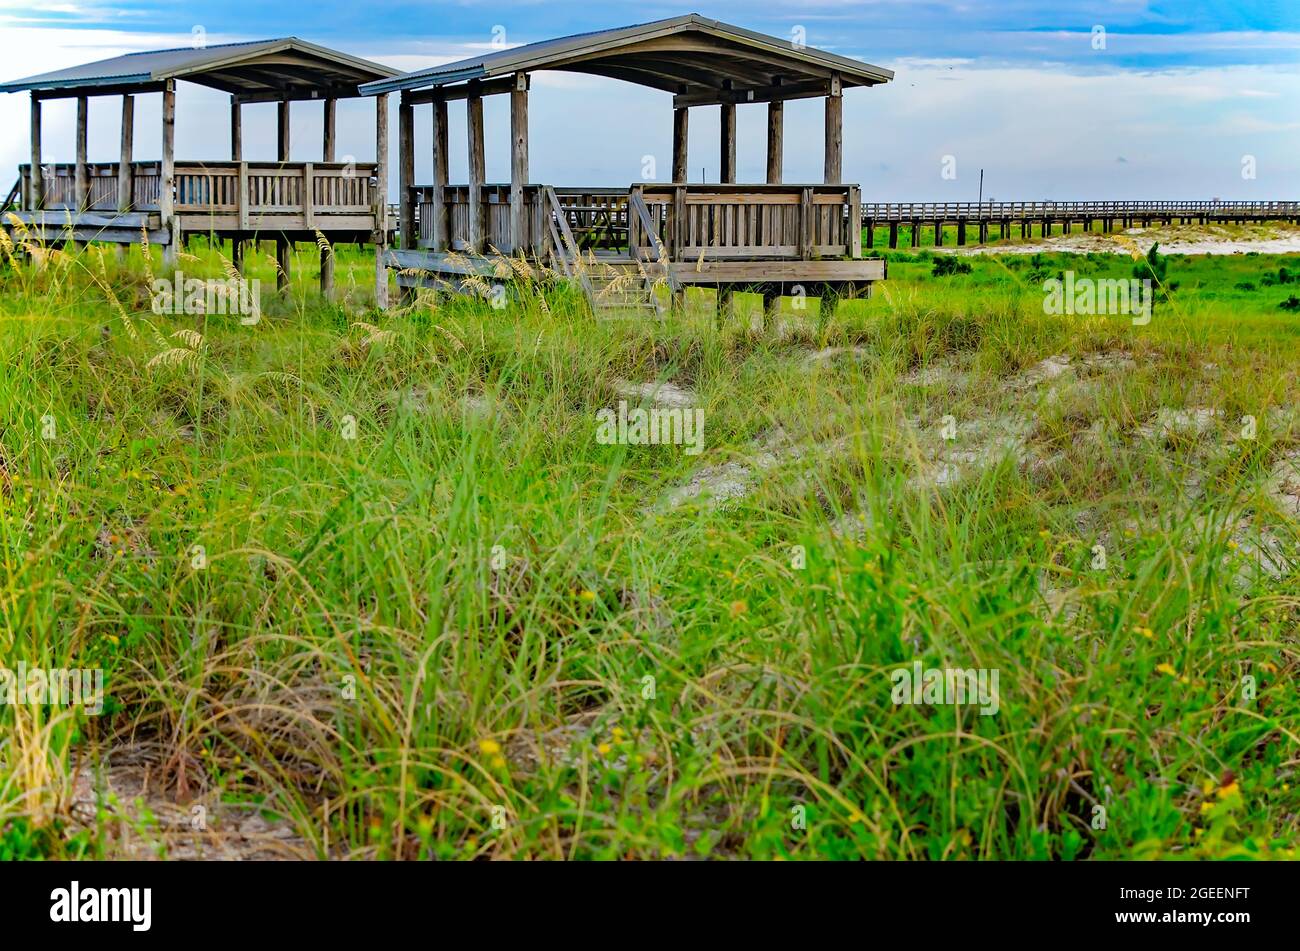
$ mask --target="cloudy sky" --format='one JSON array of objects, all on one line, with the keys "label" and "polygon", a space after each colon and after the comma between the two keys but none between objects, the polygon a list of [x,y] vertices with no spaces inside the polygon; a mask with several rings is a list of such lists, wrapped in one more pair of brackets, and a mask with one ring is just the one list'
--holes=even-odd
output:
[{"label": "cloudy sky", "polygon": [[[293,35],[408,70],[470,56],[503,35],[508,45],[694,12],[785,38],[802,29],[809,44],[895,70],[896,80],[882,87],[848,90],[845,99],[845,180],[862,182],[864,200],[973,200],[984,169],[986,199],[1185,198],[1294,199],[1300,196],[1300,0],[763,0],[700,0],[648,2],[545,0],[221,0],[0,0],[0,79],[11,79],[133,51],[191,45],[197,31],[210,43]],[[670,167],[671,103],[669,95],[607,79],[559,73],[535,76],[531,102],[531,178],[557,185],[622,185],[641,178],[646,155],[665,171]],[[184,83],[178,92],[177,157],[223,159],[228,153],[227,97]],[[786,181],[816,181],[821,177],[821,101],[805,99],[786,105]],[[27,95],[0,95],[0,189],[27,154]],[[340,104],[339,152],[363,160],[373,159],[373,103],[361,100]],[[740,181],[763,180],[765,106],[738,109]],[[694,109],[691,124],[691,177],[717,180],[717,108]],[[508,180],[508,112],[504,96],[486,100],[488,179]],[[118,101],[91,99],[90,159],[115,160],[118,140]],[[74,107],[61,101],[45,106],[45,160],[72,160]],[[274,159],[274,105],[245,107],[245,157]],[[320,105],[294,106],[293,159],[319,159]],[[159,149],[159,96],[137,101],[136,157],[155,158]],[[451,108],[452,180],[465,179],[463,107]],[[429,179],[427,108],[417,110],[417,179]],[[952,156],[956,178],[942,176],[946,156]]]}]

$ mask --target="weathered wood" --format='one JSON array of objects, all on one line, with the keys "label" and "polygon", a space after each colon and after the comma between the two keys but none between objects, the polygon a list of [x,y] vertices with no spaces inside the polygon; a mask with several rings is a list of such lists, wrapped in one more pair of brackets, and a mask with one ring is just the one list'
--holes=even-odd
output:
[{"label": "weathered wood", "polygon": [[432,224],[430,231],[433,248],[440,251],[446,249],[450,243],[445,198],[445,192],[449,176],[448,131],[448,108],[445,100],[437,99],[432,102],[433,126],[433,183],[431,204]]},{"label": "weathered wood", "polygon": [[242,105],[232,96],[230,104],[230,153],[232,161],[242,161]]},{"label": "weathered wood", "polygon": [[510,192],[511,220],[510,236],[512,252],[522,248],[527,244],[528,233],[526,227],[524,203],[524,186],[528,183],[529,170],[528,75],[520,73],[516,77],[516,86],[511,95],[511,188]]},{"label": "weathered wood", "polygon": [[477,80],[460,86],[443,86],[433,89],[409,92],[410,100],[414,106],[439,101],[454,101],[471,98],[475,96],[482,97],[513,93],[515,85],[515,73],[491,79]]},{"label": "weathered wood", "polygon": [[332,248],[320,248],[320,293],[327,299],[333,299],[335,286],[335,260]]},{"label": "weathered wood", "polygon": [[290,162],[291,150],[291,128],[290,117],[291,103],[287,100],[280,100],[277,104],[277,157],[280,162]]},{"label": "weathered wood", "polygon": [[305,226],[314,231],[316,227],[314,212],[314,163],[304,163],[303,169],[302,202]]},{"label": "weathered wood", "polygon": [[843,114],[843,100],[841,84],[838,76],[832,80],[831,89],[825,100],[825,145],[824,182],[828,184],[840,184],[842,177],[842,157],[843,147],[842,136]]},{"label": "weathered wood", "polygon": [[286,237],[276,237],[277,288],[281,293],[289,291],[291,278],[293,245]]},{"label": "weathered wood", "polygon": [[337,98],[327,98],[323,105],[323,132],[322,157],[324,162],[331,163],[336,161]]},{"label": "weathered wood", "polygon": [[123,95],[121,109],[120,152],[117,182],[118,186],[117,207],[120,212],[128,212],[131,208],[134,188],[133,163],[134,105],[134,97],[130,95]]},{"label": "weathered wood", "polygon": [[682,107],[674,109],[673,118],[672,182],[687,182],[689,177],[688,147],[689,109]]},{"label": "weathered wood", "polygon": [[781,184],[783,175],[783,101],[776,100],[768,104],[767,141],[767,159],[766,180],[767,184]]},{"label": "weathered wood", "polygon": [[387,309],[389,302],[387,267],[385,261],[388,241],[387,202],[389,137],[388,130],[388,94],[376,95],[376,185],[374,193],[375,253],[375,306],[381,310]]},{"label": "weathered wood", "polygon": [[162,94],[162,156],[160,174],[159,209],[162,230],[171,231],[172,239],[168,244],[164,254],[164,261],[169,264],[175,264],[176,247],[179,243],[179,234],[174,215],[175,176],[175,82],[168,79]]},{"label": "weathered wood", "polygon": [[481,97],[475,94],[466,99],[467,111],[468,164],[469,204],[468,239],[469,251],[480,254],[483,250],[483,233],[484,229],[482,199],[482,193],[485,176],[483,105]]},{"label": "weathered wood", "polygon": [[86,96],[77,96],[76,129],[75,143],[76,155],[75,186],[75,207],[79,210],[85,210],[89,205],[89,199],[88,140],[88,100]]},{"label": "weathered wood", "polygon": [[30,160],[28,210],[39,210],[43,205],[43,187],[42,148],[41,136],[42,132],[42,110],[41,99],[33,92],[30,105]]},{"label": "weathered wood", "polygon": [[805,261],[811,259],[813,242],[812,237],[812,189],[806,187],[802,190],[800,198],[798,233],[798,257]]},{"label": "weathered wood", "polygon": [[[854,185],[849,188],[849,206],[845,224],[848,230],[848,250],[850,258],[860,258],[862,253],[861,196],[860,186]],[[873,243],[869,223],[868,228],[868,247]]]},{"label": "weathered wood", "polygon": [[398,112],[399,122],[398,146],[399,150],[398,172],[399,182],[399,218],[401,246],[408,249],[414,247],[416,234],[414,188],[415,163],[414,148],[414,108],[404,95],[400,103]]},{"label": "weathered wood", "polygon": [[736,179],[737,144],[736,137],[736,106],[732,103],[722,103],[720,107],[720,183],[734,183]]},{"label": "weathered wood", "polygon": [[238,202],[239,229],[245,232],[249,231],[249,197],[248,174],[248,163],[240,162],[238,170],[238,182],[237,186]]}]

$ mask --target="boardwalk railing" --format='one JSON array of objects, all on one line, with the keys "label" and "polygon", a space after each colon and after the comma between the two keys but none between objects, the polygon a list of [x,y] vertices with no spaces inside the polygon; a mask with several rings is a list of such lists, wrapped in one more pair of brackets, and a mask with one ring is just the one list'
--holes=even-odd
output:
[{"label": "boardwalk railing", "polygon": [[1073,219],[1078,220],[1112,218],[1245,218],[1262,220],[1300,216],[1300,201],[1066,201],[862,203],[860,219],[864,222],[923,222],[969,220]]},{"label": "boardwalk railing", "polygon": [[[295,228],[329,228],[332,216],[349,218],[348,228],[356,225],[355,218],[374,215],[375,164],[371,163],[177,162],[175,167],[174,206],[176,214],[188,218],[215,216],[223,228],[270,227],[277,216],[291,218]],[[88,163],[86,200],[78,201],[75,164],[42,165],[43,208],[51,210],[152,212],[160,210],[161,166],[159,162],[135,162],[130,165],[131,207],[119,209],[119,163]],[[21,165],[20,172],[24,197],[30,195],[30,165]],[[30,198],[24,198],[23,207],[29,211]]]},{"label": "boardwalk railing", "polygon": [[848,224],[858,219],[858,187],[849,185],[747,185],[643,184],[634,186],[643,197],[657,235],[667,249],[671,261],[711,260],[809,260],[815,258],[860,257],[861,230]]}]

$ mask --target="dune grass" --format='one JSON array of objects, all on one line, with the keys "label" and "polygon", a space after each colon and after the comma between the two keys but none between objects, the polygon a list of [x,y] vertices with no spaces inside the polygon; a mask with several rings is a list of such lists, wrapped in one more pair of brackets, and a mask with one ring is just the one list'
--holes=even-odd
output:
[{"label": "dune grass", "polygon": [[[1121,317],[1045,317],[1037,280],[1064,267],[1127,276],[1126,258],[975,259],[971,275],[931,278],[928,255],[892,255],[889,280],[871,300],[787,310],[764,328],[744,314],[720,327],[705,295],[664,321],[594,321],[568,288],[522,289],[506,308],[426,296],[381,315],[369,306],[370,257],[339,249],[340,302],[315,297],[305,248],[290,297],[275,299],[272,263],[252,255],[249,274],[264,281],[263,319],[150,314],[148,281],[162,261],[86,248],[0,268],[0,474],[0,658],[6,666],[103,667],[110,697],[103,715],[31,705],[0,706],[0,848],[15,856],[123,855],[130,840],[161,856],[220,837],[229,808],[248,805],[287,832],[295,854],[324,858],[590,858],[679,856],[906,859],[1294,856],[1298,824],[1300,539],[1287,488],[1300,440],[1299,317],[1276,306],[1283,287],[1257,285],[1287,259],[1172,260],[1179,287],[1145,327]],[[705,450],[598,444],[596,411],[615,405],[626,382],[677,385],[705,412]],[[891,670],[923,667],[997,670],[999,706],[895,704]],[[72,809],[78,776],[101,777],[124,757],[149,766],[153,802],[99,801],[90,819]],[[163,802],[206,809],[203,835],[158,819]],[[220,252],[204,247],[180,262],[188,276],[224,276]],[[696,479],[698,497],[671,494]]]}]

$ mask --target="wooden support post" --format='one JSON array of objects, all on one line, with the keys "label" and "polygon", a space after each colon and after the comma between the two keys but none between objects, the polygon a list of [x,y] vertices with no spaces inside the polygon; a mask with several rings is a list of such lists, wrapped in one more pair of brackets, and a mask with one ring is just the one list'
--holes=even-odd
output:
[{"label": "wooden support post", "polygon": [[674,108],[673,119],[673,138],[672,181],[676,183],[684,183],[688,181],[688,139],[689,109],[684,107]]},{"label": "wooden support post", "polygon": [[77,210],[84,211],[89,207],[90,191],[88,158],[88,96],[77,96],[75,192],[75,203]]},{"label": "wooden support post", "polygon": [[399,157],[398,167],[399,187],[399,218],[401,247],[405,251],[415,247],[414,172],[415,167],[414,144],[414,108],[407,95],[403,93],[399,106],[399,133],[398,137]]},{"label": "wooden support post", "polygon": [[277,139],[277,156],[279,162],[286,163],[290,160],[291,146],[290,113],[291,103],[287,100],[281,100],[278,104]]},{"label": "wooden support post", "polygon": [[848,230],[846,251],[849,257],[855,259],[861,258],[862,246],[861,199],[859,186],[853,185],[848,188],[848,217],[845,225]]},{"label": "wooden support post", "polygon": [[767,184],[781,184],[783,176],[783,101],[777,100],[768,103],[767,146],[767,157],[766,180]]},{"label": "wooden support post", "polygon": [[120,150],[118,174],[117,205],[119,212],[129,212],[133,203],[133,167],[134,98],[130,95],[123,95],[122,100],[120,140]]},{"label": "wooden support post", "polygon": [[734,183],[736,179],[736,162],[737,154],[736,131],[736,107],[734,103],[726,102],[721,104],[720,131],[720,183]]},{"label": "wooden support post", "polygon": [[33,211],[38,210],[43,206],[43,182],[41,129],[42,103],[34,91],[31,95],[30,118],[30,166],[28,208]]},{"label": "wooden support post", "polygon": [[326,98],[323,104],[323,137],[322,160],[327,163],[334,163],[336,159],[337,100],[332,98]]},{"label": "wooden support post", "polygon": [[[921,221],[911,221],[911,247],[916,249],[920,244]],[[940,240],[941,231],[936,231],[936,241]],[[938,227],[942,228],[940,223]]]},{"label": "wooden support post", "polygon": [[388,234],[387,216],[388,166],[389,139],[388,130],[388,94],[381,94],[376,97],[376,185],[373,199],[374,204],[375,233],[374,238],[376,267],[375,302],[378,309],[387,309],[389,302],[387,265],[386,261]]},{"label": "wooden support post", "polygon": [[524,191],[529,175],[528,74],[520,73],[515,75],[515,83],[510,96],[511,159],[510,222],[511,253],[517,254],[530,249],[526,247],[529,237],[525,215]]},{"label": "wooden support post", "polygon": [[840,77],[837,73],[832,79],[829,93],[825,101],[825,145],[824,182],[828,184],[840,184],[842,176],[842,142],[843,108],[842,86]]},{"label": "wooden support post", "polygon": [[935,247],[942,247],[944,243],[944,221],[940,220],[935,223]]},{"label": "wooden support post", "polygon": [[238,162],[242,161],[242,104],[232,96],[230,103],[230,161]]},{"label": "wooden support post", "polygon": [[896,221],[890,221],[889,226],[889,249],[898,249],[898,235],[899,223]]},{"label": "wooden support post", "polygon": [[963,217],[958,219],[957,224],[957,246],[964,246],[966,243],[967,233],[966,235],[967,219]]},{"label": "wooden support post", "polygon": [[482,253],[484,239],[483,188],[485,176],[483,105],[481,96],[476,89],[466,98],[468,151],[468,182],[469,188],[468,203],[469,225],[468,243],[471,253]]},{"label": "wooden support post", "polygon": [[801,190],[799,212],[798,252],[800,260],[811,260],[813,252],[813,245],[814,209],[812,188],[806,187]]},{"label": "wooden support post", "polygon": [[293,244],[286,235],[281,234],[275,238],[277,269],[277,290],[283,293],[289,290],[291,277]]},{"label": "wooden support post", "polygon": [[874,233],[875,223],[874,219],[868,219],[864,226],[865,238],[865,247],[869,250],[874,248]]},{"label": "wooden support post", "polygon": [[433,111],[433,184],[431,200],[432,228],[431,234],[433,249],[440,251],[446,250],[449,245],[449,232],[445,199],[445,193],[449,175],[448,136],[448,113],[446,100],[437,99],[432,103]]},{"label": "wooden support post", "polygon": [[175,80],[166,80],[162,94],[162,151],[159,202],[159,211],[162,230],[170,232],[170,240],[164,251],[164,262],[169,265],[175,265],[180,236],[174,212],[175,164]]}]

